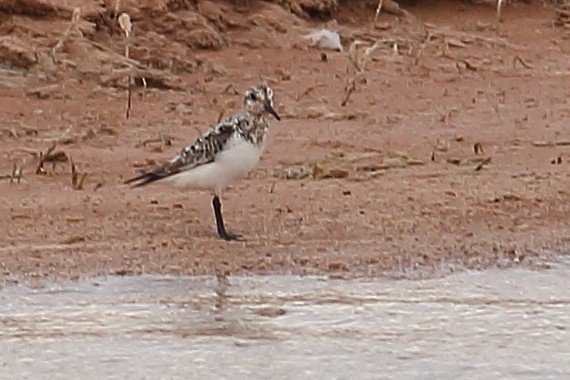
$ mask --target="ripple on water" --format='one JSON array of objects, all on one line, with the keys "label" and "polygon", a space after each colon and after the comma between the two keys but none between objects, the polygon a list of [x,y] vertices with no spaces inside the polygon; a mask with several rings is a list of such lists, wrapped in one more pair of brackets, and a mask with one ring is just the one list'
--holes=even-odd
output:
[{"label": "ripple on water", "polygon": [[224,291],[212,277],[111,277],[54,285],[38,290],[17,286],[0,289],[0,379],[36,377],[97,379],[128,378],[279,378],[376,379],[380,378],[473,379],[505,378],[520,379],[570,379],[570,294],[568,290],[569,264],[567,260],[549,270],[537,272],[522,270],[467,272],[443,278],[416,281],[375,279],[335,280],[318,277],[275,276],[259,277],[228,277],[229,284]]}]

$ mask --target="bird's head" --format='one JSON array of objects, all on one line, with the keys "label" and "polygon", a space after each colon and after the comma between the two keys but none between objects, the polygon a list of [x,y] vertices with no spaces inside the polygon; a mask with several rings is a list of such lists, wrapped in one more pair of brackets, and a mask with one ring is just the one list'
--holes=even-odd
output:
[{"label": "bird's head", "polygon": [[267,86],[260,83],[259,85],[253,86],[247,89],[244,95],[244,101],[243,106],[246,111],[256,115],[262,115],[268,113],[275,117],[278,120],[282,120],[274,109],[273,90]]}]

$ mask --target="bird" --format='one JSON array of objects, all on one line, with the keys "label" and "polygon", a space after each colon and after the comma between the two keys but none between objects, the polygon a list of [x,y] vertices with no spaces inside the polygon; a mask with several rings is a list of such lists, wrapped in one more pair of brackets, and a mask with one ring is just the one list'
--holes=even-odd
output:
[{"label": "bird", "polygon": [[213,196],[212,201],[217,233],[220,238],[227,241],[241,240],[242,235],[229,232],[225,227],[220,200],[222,193],[229,184],[253,170],[259,162],[267,141],[270,127],[270,115],[280,122],[281,118],[275,110],[274,103],[274,92],[270,87],[264,84],[257,84],[248,88],[244,93],[242,107],[238,113],[207,130],[191,144],[186,146],[171,160],[128,180],[124,182],[134,188],[144,186],[156,182],[167,183],[180,188],[211,191]]}]

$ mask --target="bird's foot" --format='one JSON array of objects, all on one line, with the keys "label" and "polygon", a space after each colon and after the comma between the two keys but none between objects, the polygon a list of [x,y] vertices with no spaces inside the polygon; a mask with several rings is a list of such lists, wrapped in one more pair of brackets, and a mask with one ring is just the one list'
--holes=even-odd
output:
[{"label": "bird's foot", "polygon": [[218,231],[218,234],[220,238],[225,240],[228,241],[242,241],[245,239],[243,239],[241,234],[236,234],[226,231]]}]

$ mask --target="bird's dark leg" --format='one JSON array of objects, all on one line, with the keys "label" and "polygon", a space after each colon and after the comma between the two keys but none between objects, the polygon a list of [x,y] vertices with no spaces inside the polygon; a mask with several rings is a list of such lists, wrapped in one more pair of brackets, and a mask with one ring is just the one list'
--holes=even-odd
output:
[{"label": "bird's dark leg", "polygon": [[217,230],[219,237],[227,241],[238,240],[242,235],[233,234],[226,231],[222,215],[220,198],[216,195],[214,195],[212,202],[213,207],[215,216]]}]

